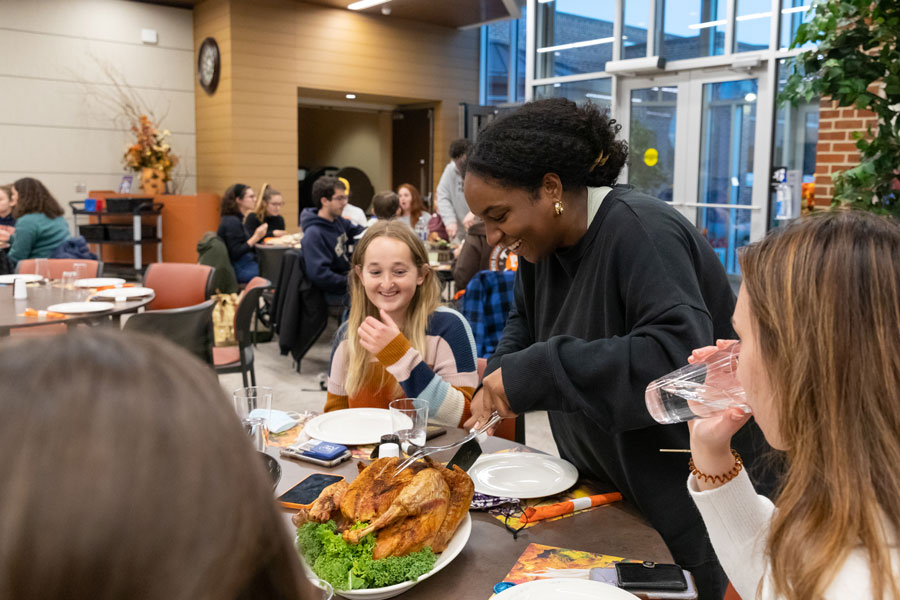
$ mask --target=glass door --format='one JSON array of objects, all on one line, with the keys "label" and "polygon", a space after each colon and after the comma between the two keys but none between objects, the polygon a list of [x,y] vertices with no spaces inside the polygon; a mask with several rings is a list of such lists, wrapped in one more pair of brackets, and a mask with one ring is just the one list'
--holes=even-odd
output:
[{"label": "glass door", "polygon": [[765,231],[765,207],[768,196],[768,177],[754,178],[754,172],[766,173],[768,169],[761,147],[767,143],[765,128],[758,128],[757,99],[765,94],[763,77],[752,73],[720,72],[701,72],[648,79],[627,79],[620,84],[619,104],[622,108],[623,132],[629,142],[630,156],[627,180],[639,190],[669,202],[701,230],[716,252],[729,274],[739,274],[737,252],[740,247],[761,237]]}]

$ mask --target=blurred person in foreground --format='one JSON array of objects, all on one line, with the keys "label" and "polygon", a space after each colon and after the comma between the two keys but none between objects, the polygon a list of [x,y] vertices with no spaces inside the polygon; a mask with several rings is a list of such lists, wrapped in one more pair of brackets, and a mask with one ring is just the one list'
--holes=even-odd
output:
[{"label": "blurred person in foreground", "polygon": [[[732,320],[741,344],[737,373],[753,415],[771,446],[782,451],[788,468],[775,503],[758,494],[731,447],[732,437],[750,418],[739,409],[730,409],[724,414],[691,422],[692,471],[687,485],[701,513],[720,561],[742,599],[900,598],[900,554],[897,537],[900,526],[900,414],[897,403],[900,380],[900,227],[893,219],[862,212],[841,210],[806,217],[741,250],[740,261],[743,280]],[[704,358],[716,348],[708,347],[693,351],[691,363]]]},{"label": "blurred person in foreground", "polygon": [[68,335],[17,340],[0,345],[0,452],[0,479],[3,483],[0,506],[0,597],[20,600],[62,598],[70,600],[195,600],[288,599],[313,598],[283,519],[273,499],[271,484],[259,455],[254,452],[213,372],[189,353],[161,339],[138,334],[93,330]]}]

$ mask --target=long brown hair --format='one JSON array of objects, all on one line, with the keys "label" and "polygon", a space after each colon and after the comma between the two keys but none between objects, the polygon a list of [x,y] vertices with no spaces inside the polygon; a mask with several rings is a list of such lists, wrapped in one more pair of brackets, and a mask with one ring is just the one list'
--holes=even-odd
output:
[{"label": "long brown hair", "polygon": [[867,553],[874,598],[900,597],[898,582],[891,574],[890,539],[900,528],[900,411],[896,406],[900,387],[900,226],[894,220],[861,212],[840,210],[805,218],[744,249],[739,261],[762,357],[770,379],[788,466],[766,543],[776,595],[789,599],[822,598],[837,571],[854,547],[861,545]]},{"label": "long brown hair", "polygon": [[421,215],[425,210],[425,206],[422,196],[418,190],[414,185],[407,183],[403,183],[398,187],[398,191],[404,188],[408,190],[411,196],[410,211],[410,227],[415,228],[416,225]]},{"label": "long brown hair", "polygon": [[242,198],[246,192],[250,187],[244,184],[237,183],[227,188],[222,198],[220,206],[220,216],[236,216],[243,220],[244,216],[241,211],[238,205],[238,200]]},{"label": "long brown hair", "polygon": [[282,195],[279,191],[271,187],[268,183],[264,183],[257,198],[256,204],[251,214],[255,214],[259,223],[264,223],[267,215],[267,206],[272,197]]},{"label": "long brown hair", "polygon": [[33,213],[41,213],[51,219],[62,216],[64,212],[61,206],[40,181],[34,178],[26,177],[15,181],[13,185],[16,191],[18,198],[14,213],[17,218]]},{"label": "long brown hair", "polygon": [[82,333],[4,342],[0,349],[0,476],[0,597],[21,599],[66,598],[73,600],[137,599],[141,600],[307,598],[304,578],[282,516],[276,506],[260,457],[253,451],[213,372],[190,354],[164,340],[140,334],[93,330]]},{"label": "long brown hair", "polygon": [[[379,220],[366,231],[353,254],[349,276],[350,300],[350,311],[347,323],[348,371],[345,386],[349,395],[354,396],[361,388],[369,368],[373,368],[372,355],[360,345],[357,330],[367,316],[380,318],[378,309],[368,298],[358,272],[365,265],[365,253],[371,242],[378,237],[388,237],[399,240],[409,247],[416,269],[424,275],[424,280],[418,287],[407,308],[406,318],[401,330],[412,346],[424,357],[425,351],[425,332],[428,319],[440,304],[440,286],[434,271],[430,268],[426,249],[410,227],[403,223],[393,220]],[[385,384],[390,375],[382,369],[381,383]]]}]

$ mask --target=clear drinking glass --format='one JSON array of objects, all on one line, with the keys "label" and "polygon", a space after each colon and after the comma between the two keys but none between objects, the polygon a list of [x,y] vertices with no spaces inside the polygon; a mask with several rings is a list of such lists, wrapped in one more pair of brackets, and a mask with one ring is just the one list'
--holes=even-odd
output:
[{"label": "clear drinking glass", "polygon": [[311,596],[316,600],[332,600],[333,596],[333,588],[327,581],[312,577],[309,580],[318,593]]},{"label": "clear drinking glass", "polygon": [[399,437],[401,449],[405,442],[419,446],[424,446],[425,442],[429,408],[427,401],[417,399],[405,398],[392,401],[389,405],[393,432]]},{"label": "clear drinking glass", "polygon": [[62,288],[66,290],[70,290],[74,289],[74,285],[77,278],[77,273],[74,271],[66,271],[62,273],[62,278],[61,282]]},{"label": "clear drinking glass", "polygon": [[675,423],[719,414],[732,407],[740,408],[747,414],[751,410],[746,404],[745,393],[736,376],[741,342],[735,342],[730,345],[709,355],[705,360],[688,365],[650,383],[646,389],[645,400],[649,412],[656,421],[663,424]]},{"label": "clear drinking glass", "polygon": [[50,266],[47,258],[35,258],[34,261],[35,274],[42,276],[46,280],[50,280]]},{"label": "clear drinking glass", "polygon": [[234,389],[233,396],[234,407],[248,436],[250,437],[253,447],[260,452],[265,452],[267,443],[267,423],[270,413],[273,394],[270,387],[257,386]]},{"label": "clear drinking glass", "polygon": [[88,277],[88,267],[87,263],[81,262],[75,262],[72,266],[74,271],[76,272],[76,280],[84,279]]}]

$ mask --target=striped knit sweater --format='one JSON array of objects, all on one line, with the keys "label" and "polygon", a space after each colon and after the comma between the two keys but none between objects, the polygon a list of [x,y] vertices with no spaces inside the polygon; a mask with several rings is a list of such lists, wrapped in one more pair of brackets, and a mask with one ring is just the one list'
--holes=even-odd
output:
[{"label": "striped knit sweater", "polygon": [[401,332],[377,356],[372,367],[368,372],[363,386],[354,397],[349,397],[344,386],[347,373],[349,351],[345,324],[337,332],[331,359],[325,412],[346,408],[371,407],[386,408],[393,399],[406,397],[427,400],[429,404],[429,421],[451,426],[460,426],[470,415],[470,401],[478,382],[475,343],[469,324],[457,311],[440,306],[430,317],[426,329],[425,357],[416,351]]}]

